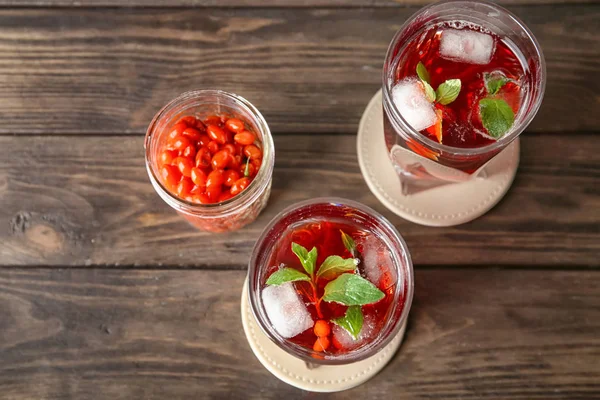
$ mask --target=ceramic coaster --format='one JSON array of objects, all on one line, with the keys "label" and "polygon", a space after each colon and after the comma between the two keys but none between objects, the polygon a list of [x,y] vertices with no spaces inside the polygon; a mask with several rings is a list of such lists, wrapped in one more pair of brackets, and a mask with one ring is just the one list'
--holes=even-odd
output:
[{"label": "ceramic coaster", "polygon": [[512,184],[519,162],[519,140],[515,140],[499,154],[487,163],[477,178],[460,182],[465,174],[460,171],[445,167],[412,153],[409,157],[418,157],[423,164],[435,164],[439,174],[445,174],[448,178],[457,181],[439,186],[425,189],[417,193],[407,195],[403,194],[399,178],[389,158],[383,132],[382,94],[380,89],[371,100],[364,112],[359,125],[357,144],[358,158],[361,171],[368,186],[375,196],[389,209],[398,215],[408,220],[419,224],[431,226],[452,226],[468,222],[484,214],[500,201]]},{"label": "ceramic coaster", "polygon": [[257,358],[271,373],[284,382],[303,390],[318,392],[334,392],[353,388],[365,382],[377,374],[391,359],[399,347],[404,335],[406,323],[401,329],[397,336],[385,347],[372,357],[349,365],[321,366],[309,368],[305,362],[285,352],[267,337],[258,325],[250,308],[248,296],[248,280],[244,282],[241,300],[241,311],[243,327],[250,346]]}]

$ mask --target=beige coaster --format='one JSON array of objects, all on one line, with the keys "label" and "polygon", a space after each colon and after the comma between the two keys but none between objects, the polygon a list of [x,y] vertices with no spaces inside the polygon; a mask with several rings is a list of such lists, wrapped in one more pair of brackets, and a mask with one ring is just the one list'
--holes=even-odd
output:
[{"label": "beige coaster", "polygon": [[[431,226],[452,226],[468,222],[484,214],[500,201],[512,184],[519,162],[519,139],[515,140],[499,154],[487,163],[477,178],[461,182],[464,173],[437,164],[437,174],[444,175],[455,182],[431,188],[409,195],[403,195],[398,176],[389,158],[383,132],[382,94],[380,89],[371,100],[364,112],[359,125],[357,143],[358,159],[362,174],[371,191],[385,206],[398,215],[408,220],[419,224]],[[434,162],[413,154],[409,157],[419,157],[424,165]],[[405,157],[400,152],[399,157]]]},{"label": "beige coaster", "polygon": [[405,332],[406,323],[401,329],[397,336],[382,350],[368,359],[347,365],[325,366],[309,369],[304,361],[290,355],[280,348],[267,337],[258,325],[249,306],[247,279],[244,283],[241,300],[241,313],[244,330],[251,348],[258,359],[271,373],[284,382],[303,390],[318,392],[333,392],[345,390],[358,386],[376,375],[393,357],[401,343]]}]

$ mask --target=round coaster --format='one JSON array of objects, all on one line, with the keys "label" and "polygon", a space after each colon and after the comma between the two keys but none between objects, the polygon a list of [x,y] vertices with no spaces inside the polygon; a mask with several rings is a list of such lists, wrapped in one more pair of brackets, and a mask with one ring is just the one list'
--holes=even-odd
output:
[{"label": "round coaster", "polygon": [[358,386],[376,375],[391,359],[399,347],[404,335],[406,323],[401,329],[397,336],[385,347],[372,357],[349,365],[321,366],[314,365],[309,368],[305,362],[287,353],[270,340],[259,327],[249,306],[248,291],[248,284],[247,279],[244,283],[241,300],[241,311],[243,327],[250,346],[257,358],[271,373],[284,382],[303,390],[318,392],[333,392],[345,390]]},{"label": "round coaster", "polygon": [[452,226],[468,222],[484,214],[500,201],[512,184],[519,162],[519,139],[515,140],[506,148],[486,164],[484,176],[462,182],[445,184],[408,195],[403,194],[398,176],[389,158],[383,132],[382,94],[380,89],[370,101],[364,112],[359,125],[357,143],[358,158],[361,171],[368,186],[375,196],[389,209],[398,215],[408,220],[419,224],[431,226]]}]

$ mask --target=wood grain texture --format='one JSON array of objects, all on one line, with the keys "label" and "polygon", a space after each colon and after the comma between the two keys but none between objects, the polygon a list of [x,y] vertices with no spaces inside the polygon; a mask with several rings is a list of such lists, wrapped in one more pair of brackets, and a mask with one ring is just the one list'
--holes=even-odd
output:
[{"label": "wood grain texture", "polygon": [[395,399],[590,399],[600,397],[600,271],[428,270],[416,272],[415,297],[404,342],[399,352],[385,369],[371,381],[350,391],[327,395],[307,394],[274,378],[254,357],[244,337],[240,317],[240,294],[245,271],[165,271],[12,269],[0,271],[0,387],[4,400],[29,398],[60,399],[151,399],[180,398],[220,399],[326,399],[387,398],[393,393]]},{"label": "wood grain texture", "polygon": [[[340,7],[344,8],[365,7],[403,7],[409,5],[425,5],[432,2],[428,0],[171,0],[167,2],[160,0],[45,0],[0,0],[0,7],[75,7],[79,8],[92,7],[120,7],[124,8],[143,7],[164,7],[172,8],[179,7],[183,8],[192,7],[216,7],[220,8],[241,7],[263,8],[270,7],[312,8],[317,7]],[[507,5],[552,4],[564,4],[593,3],[595,0],[501,0],[496,3]]]},{"label": "wood grain texture", "polygon": [[142,138],[129,136],[93,137],[0,137],[0,264],[7,266],[144,266],[182,268],[198,267],[244,269],[254,242],[268,221],[284,208],[298,201],[321,196],[337,196],[357,200],[379,211],[392,221],[406,239],[416,265],[483,265],[496,264],[526,266],[597,266],[600,249],[600,191],[600,144],[593,135],[526,135],[522,138],[521,164],[514,184],[504,200],[486,215],[466,225],[448,228],[430,228],[408,222],[386,210],[368,190],[358,166],[354,135],[275,135],[276,162],[272,193],[268,206],[256,222],[239,231],[227,234],[208,234],[193,229],[161,200],[150,185],[144,166]]},{"label": "wood grain texture", "polygon": [[[419,7],[401,7],[392,9],[373,8],[349,9],[166,9],[8,9],[0,11],[0,134],[143,133],[152,117],[165,103],[182,92],[198,88],[219,88],[243,95],[260,109],[275,132],[354,133],[364,107],[380,85],[382,64],[389,41],[402,24]],[[600,125],[599,102],[600,82],[595,76],[600,67],[600,4],[587,5],[547,5],[510,7],[536,34],[547,58],[548,82],[544,105],[529,130],[540,132],[596,131]]]}]

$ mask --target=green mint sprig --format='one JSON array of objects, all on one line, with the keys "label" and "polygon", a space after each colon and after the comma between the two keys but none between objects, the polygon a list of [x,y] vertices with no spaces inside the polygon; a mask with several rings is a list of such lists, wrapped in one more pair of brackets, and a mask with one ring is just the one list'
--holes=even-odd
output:
[{"label": "green mint sprig", "polygon": [[292,268],[284,267],[270,275],[266,282],[267,285],[279,285],[287,282],[300,281],[309,281],[312,279],[305,274]]},{"label": "green mint sprig", "polygon": [[377,302],[385,297],[384,293],[369,281],[356,274],[344,273],[336,279],[330,282],[325,286],[323,300],[329,302],[335,302],[347,306],[373,304]]},{"label": "green mint sprig", "polygon": [[356,257],[356,245],[354,241],[351,236],[340,230],[342,238],[342,241],[347,250],[350,252],[353,257]]},{"label": "green mint sprig", "polygon": [[418,76],[424,86],[426,95],[430,102],[435,103],[439,103],[443,105],[447,105],[453,102],[459,95],[461,88],[461,83],[460,79],[451,79],[447,80],[438,86],[435,92],[430,83],[430,75],[423,63],[419,62],[417,65],[416,70]]},{"label": "green mint sprig", "polygon": [[349,306],[344,316],[331,320],[335,324],[341,327],[347,331],[351,335],[354,340],[358,340],[359,336],[361,330],[363,325],[364,319],[360,306]]},{"label": "green mint sprig", "polygon": [[479,111],[482,124],[490,136],[497,140],[508,132],[514,124],[515,115],[512,109],[505,100],[497,97],[500,90],[510,80],[500,74],[484,74],[485,87],[489,95],[479,101]]},{"label": "green mint sprig", "polygon": [[419,62],[416,69],[417,74],[423,85],[424,86],[426,95],[429,101],[433,103],[436,99],[436,94],[435,90],[431,87],[430,82],[430,77],[429,73],[423,63]]},{"label": "green mint sprig", "polygon": [[317,278],[327,279],[331,279],[342,273],[347,272],[354,272],[358,263],[358,260],[354,258],[344,259],[338,256],[334,255],[326,258],[319,268],[317,274]]},{"label": "green mint sprig", "polygon": [[479,107],[481,120],[484,127],[493,138],[498,139],[510,130],[514,122],[514,112],[504,99],[490,98],[489,97],[479,100]]},{"label": "green mint sprig", "polygon": [[[317,309],[318,316],[322,319],[322,314],[319,307],[320,301],[335,302],[349,307],[344,316],[330,321],[345,329],[356,341],[362,328],[363,322],[362,305],[373,304],[384,298],[385,294],[369,281],[357,274],[358,259],[353,257],[345,259],[336,255],[328,256],[316,270],[317,249],[313,247],[310,251],[296,243],[292,243],[292,251],[298,258],[306,273],[288,267],[284,267],[273,273],[267,280],[266,285],[280,285],[287,282],[302,281],[308,281],[313,289],[313,301]],[[354,257],[356,251],[356,245],[351,236],[341,230],[341,237],[344,245]],[[331,280],[325,285],[323,296],[318,299],[317,290],[317,284],[319,279]]]},{"label": "green mint sprig", "polygon": [[299,259],[303,267],[308,274],[312,277],[314,272],[317,256],[317,251],[316,247],[313,247],[310,252],[302,246],[296,243],[292,243],[292,250]]},{"label": "green mint sprig", "polygon": [[430,83],[430,75],[428,71],[422,62],[419,62],[417,65],[416,70],[418,77],[424,82],[428,84]]},{"label": "green mint sprig", "polygon": [[484,74],[484,80],[487,91],[489,95],[493,95],[497,94],[502,87],[509,81],[507,78],[502,75]]},{"label": "green mint sprig", "polygon": [[446,81],[439,85],[436,91],[436,102],[437,102],[443,105],[447,105],[454,101],[458,96],[460,92],[461,88],[461,81],[458,79],[451,79]]}]

